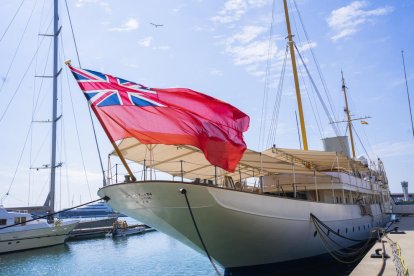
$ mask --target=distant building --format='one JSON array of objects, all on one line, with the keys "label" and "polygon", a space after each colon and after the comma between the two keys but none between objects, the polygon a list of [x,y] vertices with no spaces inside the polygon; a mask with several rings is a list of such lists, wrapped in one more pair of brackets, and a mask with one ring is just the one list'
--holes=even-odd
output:
[{"label": "distant building", "polygon": [[406,181],[402,181],[401,184],[404,196],[404,201],[408,201],[409,200],[408,197],[408,182]]}]

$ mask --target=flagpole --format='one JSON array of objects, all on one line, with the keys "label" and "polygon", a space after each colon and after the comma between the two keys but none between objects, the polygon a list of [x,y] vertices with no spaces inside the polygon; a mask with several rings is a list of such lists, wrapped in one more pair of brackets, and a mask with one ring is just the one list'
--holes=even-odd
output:
[{"label": "flagpole", "polygon": [[[131,181],[134,182],[136,181],[136,177],[135,177],[120,150],[110,134],[108,130],[103,122],[101,118],[96,111],[96,110],[93,105],[91,107],[104,130],[106,134],[122,163],[127,171],[128,175],[131,177]],[[71,60],[68,60],[64,62],[66,65],[71,66]]]}]

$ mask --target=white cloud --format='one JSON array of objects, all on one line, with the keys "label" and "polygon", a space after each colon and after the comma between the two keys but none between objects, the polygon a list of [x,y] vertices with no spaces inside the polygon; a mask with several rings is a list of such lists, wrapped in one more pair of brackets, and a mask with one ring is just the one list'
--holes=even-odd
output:
[{"label": "white cloud", "polygon": [[109,4],[109,3],[106,2],[101,0],[77,0],[75,4],[75,6],[79,8],[84,6],[86,4],[96,4],[102,7],[105,11],[109,13],[113,11],[112,10]]},{"label": "white cloud", "polygon": [[167,51],[170,50],[170,47],[166,45],[162,46],[156,46],[152,48],[155,50]]},{"label": "white cloud", "polygon": [[[268,58],[268,54],[269,42],[265,40],[263,41],[255,41],[246,45],[232,46],[227,48],[226,51],[233,55],[234,62],[237,65],[247,65],[260,62],[265,62]],[[277,54],[274,47],[270,54],[271,58]]]},{"label": "white cloud", "polygon": [[299,48],[299,52],[303,52],[310,49],[314,48],[318,45],[317,44],[316,42],[309,41],[309,42],[302,44]]},{"label": "white cloud", "polygon": [[214,76],[223,76],[223,75],[222,71],[218,70],[220,69],[214,68],[210,68],[210,74]]},{"label": "white cloud", "polygon": [[174,15],[179,13],[185,6],[183,5],[179,5],[181,6],[178,6],[174,8],[172,8],[169,12],[169,13]]},{"label": "white cloud", "polygon": [[355,1],[348,5],[332,11],[328,18],[326,19],[328,24],[333,30],[335,34],[330,38],[334,41],[344,38],[348,37],[354,34],[359,30],[359,26],[370,21],[373,17],[378,16],[385,15],[389,13],[393,10],[390,6],[381,7],[376,9],[368,10],[362,9],[368,6],[367,2],[363,1]]},{"label": "white cloud", "polygon": [[266,30],[264,27],[258,26],[245,26],[240,33],[237,34],[232,37],[234,40],[244,44],[249,42],[255,39]]},{"label": "white cloud", "polygon": [[107,30],[111,31],[115,31],[122,32],[135,30],[139,28],[139,23],[137,19],[131,18],[129,19],[120,27],[114,27]]},{"label": "white cloud", "polygon": [[217,15],[211,18],[212,21],[216,23],[229,23],[237,21],[244,15],[249,8],[256,8],[261,7],[265,5],[270,1],[267,0],[228,0],[224,3],[224,7],[219,11]]},{"label": "white cloud", "polygon": [[153,39],[154,38],[150,36],[150,37],[143,38],[139,43],[140,46],[148,48],[149,46],[150,48]]}]

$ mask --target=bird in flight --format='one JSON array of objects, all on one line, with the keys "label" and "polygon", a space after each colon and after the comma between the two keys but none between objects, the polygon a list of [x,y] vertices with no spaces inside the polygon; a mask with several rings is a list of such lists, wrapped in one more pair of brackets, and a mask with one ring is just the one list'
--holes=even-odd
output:
[{"label": "bird in flight", "polygon": [[162,24],[158,24],[150,22],[150,24],[157,28],[158,27],[164,26]]}]

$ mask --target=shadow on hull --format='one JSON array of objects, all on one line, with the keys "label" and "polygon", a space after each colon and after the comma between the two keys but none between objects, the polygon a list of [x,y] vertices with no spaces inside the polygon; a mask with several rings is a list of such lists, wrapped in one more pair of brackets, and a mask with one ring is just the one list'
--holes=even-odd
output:
[{"label": "shadow on hull", "polygon": [[297,275],[312,275],[325,276],[340,275],[342,276],[349,275],[365,255],[376,242],[376,240],[373,240],[358,260],[352,263],[342,263],[336,260],[328,253],[310,258],[308,258],[280,263],[244,267],[226,268],[224,276],[272,275],[290,275],[288,276]]}]

